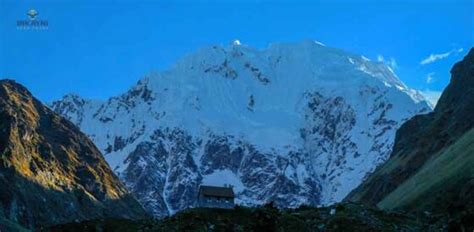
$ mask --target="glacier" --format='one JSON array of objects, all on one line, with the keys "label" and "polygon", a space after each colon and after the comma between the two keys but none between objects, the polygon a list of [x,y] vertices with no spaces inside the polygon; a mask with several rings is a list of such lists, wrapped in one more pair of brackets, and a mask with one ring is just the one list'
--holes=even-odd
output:
[{"label": "glacier", "polygon": [[233,185],[237,204],[252,206],[272,202],[281,207],[296,207],[300,205],[328,205],[340,201],[380,164],[387,160],[393,145],[396,129],[405,121],[415,115],[431,112],[431,107],[419,92],[406,86],[386,64],[371,61],[365,57],[327,46],[317,41],[309,40],[296,43],[276,43],[260,50],[236,42],[226,46],[209,46],[187,55],[167,70],[149,73],[127,92],[106,100],[88,100],[72,93],[50,104],[51,108],[70,120],[89,136],[103,153],[110,166],[145,208],[156,217],[166,216],[194,205],[199,184]]}]

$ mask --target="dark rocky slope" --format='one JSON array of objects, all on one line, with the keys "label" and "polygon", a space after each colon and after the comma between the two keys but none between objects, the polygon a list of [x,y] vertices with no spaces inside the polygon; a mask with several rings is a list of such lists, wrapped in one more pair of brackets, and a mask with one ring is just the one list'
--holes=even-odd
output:
[{"label": "dark rocky slope", "polygon": [[67,120],[56,114],[33,97],[27,89],[11,80],[0,80],[0,216],[29,228],[38,228],[42,226],[69,222],[108,217],[135,218],[144,216],[144,211],[134,198],[130,196],[126,189],[110,169],[97,148],[78,128]]},{"label": "dark rocky slope", "polygon": [[443,93],[434,111],[430,114],[416,116],[405,123],[397,132],[394,149],[388,161],[381,166],[361,185],[350,194],[346,200],[360,202],[371,205],[376,205],[384,209],[422,210],[434,213],[447,213],[454,216],[462,214],[461,217],[472,215],[474,208],[474,150],[474,119],[474,49],[471,49],[465,58],[454,66],[451,71],[452,77],[450,83]]}]

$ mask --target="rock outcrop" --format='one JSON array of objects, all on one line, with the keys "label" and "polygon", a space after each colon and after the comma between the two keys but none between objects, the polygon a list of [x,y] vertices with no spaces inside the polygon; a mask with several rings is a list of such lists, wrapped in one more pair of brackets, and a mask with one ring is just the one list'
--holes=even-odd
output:
[{"label": "rock outcrop", "polygon": [[130,194],[109,167],[100,152],[89,138],[80,132],[79,128],[54,112],[33,97],[27,89],[11,80],[0,80],[0,216],[29,228],[38,228],[49,225],[101,218],[139,218],[145,216],[145,212],[134,198]]}]

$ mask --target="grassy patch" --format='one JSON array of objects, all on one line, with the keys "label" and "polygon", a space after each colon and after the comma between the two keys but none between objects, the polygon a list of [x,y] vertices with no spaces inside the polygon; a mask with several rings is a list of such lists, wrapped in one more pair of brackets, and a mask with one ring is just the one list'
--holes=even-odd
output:
[{"label": "grassy patch", "polygon": [[18,224],[4,218],[0,216],[0,231],[17,232],[24,232],[31,231],[19,225]]},{"label": "grassy patch", "polygon": [[[380,208],[387,209],[405,208],[422,210],[424,209],[433,208],[434,204],[438,204],[435,208],[442,208],[444,204],[451,202],[459,190],[459,186],[461,186],[468,180],[474,177],[474,129],[463,135],[457,142],[435,155],[414,175],[402,184],[395,190],[386,196],[378,205]],[[438,193],[443,193],[443,199],[440,199]],[[452,189],[455,191],[448,191]]]}]

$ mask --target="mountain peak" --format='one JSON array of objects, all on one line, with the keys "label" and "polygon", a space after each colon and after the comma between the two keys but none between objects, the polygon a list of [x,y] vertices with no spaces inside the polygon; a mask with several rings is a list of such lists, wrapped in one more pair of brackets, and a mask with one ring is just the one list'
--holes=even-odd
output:
[{"label": "mountain peak", "polygon": [[[22,85],[18,83],[14,80],[10,79],[3,79],[1,80],[0,81],[0,87],[1,85],[3,89],[2,93],[5,94],[6,94],[7,93],[3,91],[15,92],[21,94],[25,96],[31,96],[31,94],[27,88]],[[7,95],[3,95],[5,96]]]},{"label": "mountain peak", "polygon": [[386,159],[392,148],[395,131],[401,123],[416,114],[429,112],[429,106],[400,80],[386,65],[369,61],[358,55],[322,45],[314,40],[307,40],[295,43],[277,43],[260,50],[245,45],[215,46],[206,47],[184,57],[168,70],[148,75],[125,93],[98,104],[72,104],[59,100],[52,108],[80,126],[103,152],[109,164],[148,210],[157,217],[168,215],[194,204],[196,191],[200,184],[231,184],[236,186],[237,203],[245,205],[256,205],[271,201],[283,207],[295,207],[302,203],[315,205],[337,203],[352,189],[360,183],[365,175]]},{"label": "mountain peak", "polygon": [[237,39],[232,41],[232,45],[237,46],[241,45],[241,44],[240,40]]},{"label": "mountain peak", "polygon": [[0,80],[0,85],[8,85],[13,86],[17,85],[22,86],[22,85],[18,83],[13,79],[4,79]]},{"label": "mountain peak", "polygon": [[462,107],[467,107],[470,101],[470,99],[474,99],[474,48],[471,48],[467,55],[465,56],[463,60],[455,64],[451,70],[451,74],[452,76],[450,82],[441,96],[435,109],[435,111],[441,111],[450,109],[461,106]]},{"label": "mountain peak", "polygon": [[77,100],[81,101],[84,100],[81,96],[75,93],[69,93],[65,95],[61,98],[64,100]]}]

